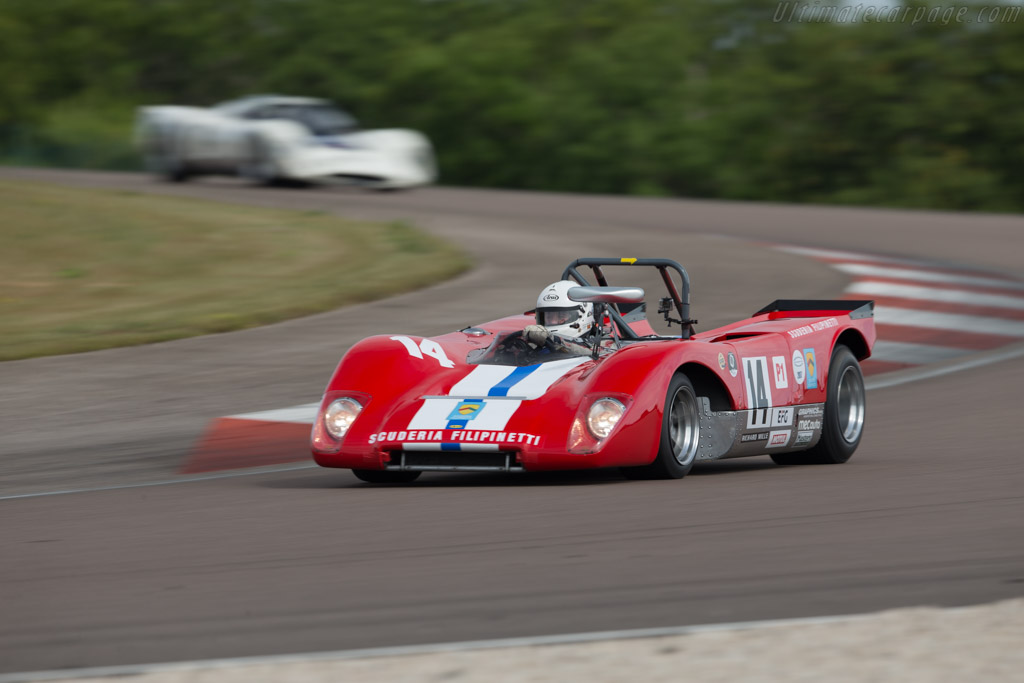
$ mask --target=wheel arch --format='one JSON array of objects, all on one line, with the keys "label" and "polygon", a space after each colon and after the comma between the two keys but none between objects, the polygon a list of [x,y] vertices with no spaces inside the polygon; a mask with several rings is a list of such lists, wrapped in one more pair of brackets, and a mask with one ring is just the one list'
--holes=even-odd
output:
[{"label": "wheel arch", "polygon": [[866,340],[859,330],[851,327],[844,330],[837,338],[833,345],[833,352],[836,345],[843,345],[850,349],[858,361],[863,361],[871,355],[870,349]]},{"label": "wheel arch", "polygon": [[698,396],[704,396],[708,397],[713,411],[728,411],[734,409],[734,405],[730,392],[715,372],[703,364],[695,362],[688,362],[678,368],[677,372],[685,374],[691,381]]}]

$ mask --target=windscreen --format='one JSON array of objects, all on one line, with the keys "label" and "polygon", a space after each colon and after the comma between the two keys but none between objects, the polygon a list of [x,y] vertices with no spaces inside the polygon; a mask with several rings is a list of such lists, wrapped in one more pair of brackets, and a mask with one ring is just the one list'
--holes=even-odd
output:
[{"label": "windscreen", "polygon": [[303,106],[289,107],[286,116],[304,125],[315,135],[322,136],[335,135],[352,131],[358,128],[358,123],[352,116],[341,110],[329,105],[315,105],[311,106]]}]

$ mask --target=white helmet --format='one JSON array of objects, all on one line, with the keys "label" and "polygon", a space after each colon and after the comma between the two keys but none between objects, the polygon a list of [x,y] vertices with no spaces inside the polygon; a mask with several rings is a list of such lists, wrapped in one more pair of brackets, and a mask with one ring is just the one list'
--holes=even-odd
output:
[{"label": "white helmet", "polygon": [[573,280],[563,280],[550,285],[543,290],[538,297],[536,308],[536,322],[552,333],[566,338],[579,338],[591,331],[595,325],[593,304],[576,302],[569,299],[567,291],[580,285]]}]

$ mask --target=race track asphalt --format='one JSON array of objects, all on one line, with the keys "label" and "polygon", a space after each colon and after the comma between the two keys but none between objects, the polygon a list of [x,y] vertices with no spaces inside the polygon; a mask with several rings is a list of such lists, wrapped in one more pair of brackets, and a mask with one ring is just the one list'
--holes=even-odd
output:
[{"label": "race track asphalt", "polygon": [[[900,606],[974,604],[1024,593],[1024,511],[1019,408],[1024,362],[1018,358],[956,374],[871,392],[867,436],[846,466],[777,468],[766,457],[703,465],[681,482],[629,482],[611,471],[527,476],[429,475],[410,487],[377,488],[360,484],[348,472],[309,469],[168,485],[0,500],[0,672],[262,654],[860,612]],[[1024,262],[1024,221],[1021,217],[561,195],[438,188],[401,195],[371,195],[333,187],[306,191],[260,190],[224,180],[169,187],[137,175],[3,169],[0,176],[141,192],[166,192],[236,202],[325,210],[374,219],[406,218],[462,244],[480,263],[472,273],[424,292],[250,331],[129,349],[0,364],[0,496],[168,479],[209,417],[315,401],[334,363],[351,341],[376,332],[435,333],[525,307],[568,260],[580,255],[666,255],[682,261],[694,274],[694,313],[706,326],[744,316],[776,296],[827,296],[842,289],[844,278],[816,262],[764,249],[763,241],[921,257],[1021,276]]]}]

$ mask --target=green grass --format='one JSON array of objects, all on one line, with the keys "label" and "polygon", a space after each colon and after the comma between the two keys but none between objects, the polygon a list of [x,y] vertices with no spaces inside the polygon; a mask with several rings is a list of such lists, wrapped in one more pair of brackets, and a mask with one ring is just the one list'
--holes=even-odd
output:
[{"label": "green grass", "polygon": [[455,247],[400,222],[385,224],[344,220],[322,212],[291,212],[147,195],[79,190],[17,182],[0,182],[0,361],[141,344],[258,326],[423,287],[467,270],[470,260]]}]

